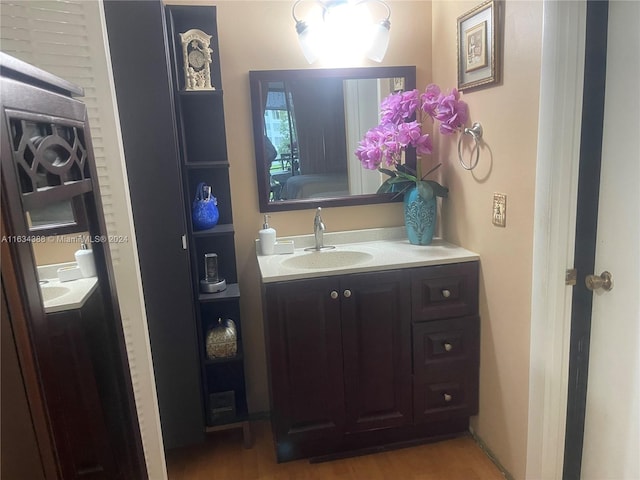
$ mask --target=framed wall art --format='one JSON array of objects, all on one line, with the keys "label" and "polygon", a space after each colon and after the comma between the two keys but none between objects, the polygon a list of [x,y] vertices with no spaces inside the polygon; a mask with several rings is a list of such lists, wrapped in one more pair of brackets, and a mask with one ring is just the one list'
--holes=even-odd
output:
[{"label": "framed wall art", "polygon": [[501,17],[500,10],[501,2],[497,0],[488,0],[457,18],[458,74],[458,90],[466,90],[499,82],[501,65],[500,52],[500,27]]}]

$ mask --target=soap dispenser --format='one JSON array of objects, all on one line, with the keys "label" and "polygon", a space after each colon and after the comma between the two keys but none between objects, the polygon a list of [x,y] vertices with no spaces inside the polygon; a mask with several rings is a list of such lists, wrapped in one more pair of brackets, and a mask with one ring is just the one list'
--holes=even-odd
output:
[{"label": "soap dispenser", "polygon": [[264,215],[264,219],[263,228],[259,232],[260,247],[261,249],[262,255],[270,255],[274,254],[274,248],[276,241],[276,230],[270,227],[268,223],[268,219],[269,215]]},{"label": "soap dispenser", "polygon": [[78,266],[79,267],[83,277],[87,278],[96,276],[96,269],[94,260],[93,251],[89,249],[85,243],[82,243],[81,249],[76,251],[74,255]]}]

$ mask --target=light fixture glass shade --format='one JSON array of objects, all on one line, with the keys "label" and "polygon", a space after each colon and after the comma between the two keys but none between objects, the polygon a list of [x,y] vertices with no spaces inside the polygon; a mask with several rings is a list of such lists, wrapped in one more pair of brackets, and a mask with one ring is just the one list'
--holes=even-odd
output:
[{"label": "light fixture glass shade", "polygon": [[[305,20],[301,20],[295,15],[296,7],[304,0],[295,0],[292,11],[299,42],[307,63],[313,63],[319,58],[330,59],[332,63],[346,61],[357,61],[365,55],[370,59],[380,63],[383,59],[389,44],[390,32],[390,19],[391,11],[385,0],[313,0],[315,7],[310,13]],[[371,14],[368,7],[368,3],[380,3],[386,10],[386,19],[376,23],[371,23]]]},{"label": "light fixture glass shade", "polygon": [[382,61],[386,53],[388,47],[390,36],[390,23],[387,19],[374,26],[372,36],[371,45],[367,53],[367,57],[372,60],[378,62]]},{"label": "light fixture glass shade", "polygon": [[304,56],[308,63],[311,64],[317,60],[318,54],[316,50],[315,39],[310,27],[304,22],[299,21],[296,24],[296,30],[298,34],[298,40]]}]

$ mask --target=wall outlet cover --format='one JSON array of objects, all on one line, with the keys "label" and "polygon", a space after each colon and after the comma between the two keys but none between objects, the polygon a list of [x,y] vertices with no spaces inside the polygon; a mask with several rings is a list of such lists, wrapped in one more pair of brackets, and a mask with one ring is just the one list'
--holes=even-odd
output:
[{"label": "wall outlet cover", "polygon": [[502,227],[506,227],[506,194],[494,193],[493,200],[492,223],[497,226]]}]

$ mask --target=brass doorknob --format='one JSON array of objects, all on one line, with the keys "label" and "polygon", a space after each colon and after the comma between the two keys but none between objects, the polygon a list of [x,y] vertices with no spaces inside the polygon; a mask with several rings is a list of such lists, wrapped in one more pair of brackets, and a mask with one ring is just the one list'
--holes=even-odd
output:
[{"label": "brass doorknob", "polygon": [[600,276],[594,275],[587,275],[585,279],[585,284],[588,289],[593,291],[601,288],[606,291],[610,291],[613,287],[612,280],[612,276],[610,272],[604,270]]}]

